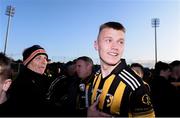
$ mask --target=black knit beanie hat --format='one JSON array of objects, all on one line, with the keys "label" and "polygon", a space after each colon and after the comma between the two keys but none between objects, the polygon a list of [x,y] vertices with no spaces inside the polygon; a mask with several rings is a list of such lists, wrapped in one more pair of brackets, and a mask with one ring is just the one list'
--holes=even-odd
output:
[{"label": "black knit beanie hat", "polygon": [[38,45],[34,45],[30,47],[25,49],[23,52],[23,63],[26,67],[37,55],[43,54],[47,56],[48,59],[48,56],[45,50],[43,50],[45,49]]}]

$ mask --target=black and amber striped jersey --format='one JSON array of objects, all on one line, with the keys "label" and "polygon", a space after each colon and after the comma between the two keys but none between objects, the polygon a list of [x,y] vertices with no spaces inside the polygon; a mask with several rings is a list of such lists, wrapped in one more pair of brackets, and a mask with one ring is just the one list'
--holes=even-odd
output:
[{"label": "black and amber striped jersey", "polygon": [[97,107],[99,110],[112,115],[113,116],[122,116],[126,117],[130,116],[134,117],[141,116],[154,117],[154,112],[149,95],[150,95],[149,89],[147,89],[147,88],[140,77],[135,74],[127,65],[124,59],[121,59],[121,63],[106,77],[102,79],[102,75],[100,71],[96,73],[91,89],[90,95],[90,103],[92,104],[96,101],[98,100],[98,104]]}]

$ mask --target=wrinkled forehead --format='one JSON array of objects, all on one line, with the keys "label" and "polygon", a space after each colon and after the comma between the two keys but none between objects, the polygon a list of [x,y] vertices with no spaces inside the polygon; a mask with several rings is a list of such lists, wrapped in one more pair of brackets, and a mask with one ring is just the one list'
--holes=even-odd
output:
[{"label": "wrinkled forehead", "polygon": [[40,54],[36,56],[32,59],[33,60],[28,63],[30,63],[36,61],[40,60],[38,61],[43,60],[49,61],[48,60],[47,56],[43,54]]}]

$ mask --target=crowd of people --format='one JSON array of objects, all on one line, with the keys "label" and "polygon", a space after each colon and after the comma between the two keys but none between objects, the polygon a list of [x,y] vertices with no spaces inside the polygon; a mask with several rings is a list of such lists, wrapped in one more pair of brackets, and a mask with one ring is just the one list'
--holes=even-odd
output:
[{"label": "crowd of people", "polygon": [[15,78],[13,79],[11,63],[13,62],[9,57],[2,53],[0,53],[0,116],[39,116],[43,117],[48,116],[64,116],[73,117],[75,116],[82,117],[151,117],[180,116],[180,109],[179,111],[180,103],[179,99],[180,97],[180,61],[176,60],[170,63],[160,61],[156,63],[153,69],[149,69],[145,68],[138,62],[128,65],[122,57],[124,51],[125,41],[125,34],[126,30],[123,25],[117,22],[106,22],[100,26],[98,35],[94,45],[99,55],[100,65],[94,65],[93,60],[87,56],[82,56],[75,59],[64,64],[56,63],[58,64],[49,63],[49,59],[45,49],[39,45],[34,45],[25,49],[22,54],[23,55],[23,59],[20,70]]}]

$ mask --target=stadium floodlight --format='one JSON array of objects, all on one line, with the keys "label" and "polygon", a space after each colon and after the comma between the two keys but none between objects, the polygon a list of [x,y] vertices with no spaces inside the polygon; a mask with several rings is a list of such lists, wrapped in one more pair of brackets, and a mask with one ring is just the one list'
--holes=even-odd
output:
[{"label": "stadium floodlight", "polygon": [[9,30],[11,18],[11,16],[12,18],[15,12],[15,8],[12,6],[7,6],[6,13],[6,14],[8,17],[7,29],[6,34],[5,42],[4,47],[4,54],[6,54],[7,43],[8,39]]},{"label": "stadium floodlight", "polygon": [[154,27],[155,29],[155,64],[157,61],[157,32],[156,28],[158,27],[159,27],[160,22],[159,18],[153,18],[151,21],[152,27]]}]

